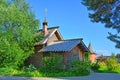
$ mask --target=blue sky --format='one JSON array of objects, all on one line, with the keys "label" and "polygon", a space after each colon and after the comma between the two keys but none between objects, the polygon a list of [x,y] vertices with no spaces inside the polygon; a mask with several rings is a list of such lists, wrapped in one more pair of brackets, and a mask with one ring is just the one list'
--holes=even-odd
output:
[{"label": "blue sky", "polygon": [[83,38],[84,43],[88,46],[89,42],[91,42],[95,52],[100,55],[102,54],[105,55],[111,55],[112,52],[117,53],[119,53],[120,51],[120,49],[117,49],[114,47],[115,45],[116,44],[107,39],[108,33],[108,32],[112,32],[115,33],[115,31],[114,30],[105,28],[103,24],[99,23],[92,23],[89,18],[88,16],[88,12],[86,7],[81,4],[81,0],[27,0],[32,8],[32,9],[35,14],[37,19],[39,19],[41,24],[40,23],[40,28],[42,28],[42,23],[44,20],[44,12],[46,7],[48,10],[47,16],[48,24],[49,27],[58,26],[60,26],[59,31],[60,29],[61,34],[62,34],[64,39],[79,38]]}]

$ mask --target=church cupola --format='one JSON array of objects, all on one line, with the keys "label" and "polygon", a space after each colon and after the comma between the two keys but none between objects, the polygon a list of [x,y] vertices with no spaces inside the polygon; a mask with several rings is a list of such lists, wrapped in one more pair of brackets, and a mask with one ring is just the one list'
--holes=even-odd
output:
[{"label": "church cupola", "polygon": [[48,31],[48,23],[46,18],[47,14],[47,9],[45,9],[45,19],[43,23],[43,33],[45,37],[49,32]]}]

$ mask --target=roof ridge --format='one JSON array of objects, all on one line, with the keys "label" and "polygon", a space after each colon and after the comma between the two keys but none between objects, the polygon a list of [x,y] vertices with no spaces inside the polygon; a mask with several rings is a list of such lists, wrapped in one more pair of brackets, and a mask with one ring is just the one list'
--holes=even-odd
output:
[{"label": "roof ridge", "polygon": [[[49,27],[46,29],[50,29],[59,28],[59,26],[55,26],[53,27]],[[37,31],[42,31],[44,29],[40,29]]]},{"label": "roof ridge", "polygon": [[49,29],[60,28],[58,27],[60,26],[56,26],[52,27],[47,28]]},{"label": "roof ridge", "polygon": [[61,40],[62,41],[67,41],[78,40],[83,40],[83,38],[73,38],[75,39],[71,39]]},{"label": "roof ridge", "polygon": [[61,40],[57,40],[53,42],[65,41],[69,41],[78,40],[83,40],[83,38],[73,38],[75,39],[71,39]]}]

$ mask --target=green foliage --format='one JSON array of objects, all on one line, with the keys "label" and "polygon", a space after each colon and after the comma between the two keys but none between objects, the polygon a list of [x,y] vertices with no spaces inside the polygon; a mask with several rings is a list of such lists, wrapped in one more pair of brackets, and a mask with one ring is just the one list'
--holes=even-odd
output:
[{"label": "green foliage", "polygon": [[0,75],[7,75],[11,76],[19,72],[17,70],[10,67],[6,67],[4,68],[0,68]]},{"label": "green foliage", "polygon": [[106,63],[108,67],[109,70],[115,72],[120,72],[120,65],[117,61],[117,59],[113,58],[108,58],[106,61]]},{"label": "green foliage", "polygon": [[40,71],[45,72],[58,72],[63,71],[63,59],[61,55],[53,53],[50,53],[50,56],[46,57],[43,58],[43,64],[45,64],[41,67]]},{"label": "green foliage", "polygon": [[42,77],[42,72],[41,74],[38,70],[34,70],[34,71],[29,72],[31,71],[17,71],[19,72],[13,75],[14,76],[20,76],[33,77]]},{"label": "green foliage", "polygon": [[90,68],[90,62],[82,62],[77,60],[73,60],[71,63],[70,67],[70,71],[71,71],[78,74],[84,72],[88,71]]},{"label": "green foliage", "polygon": [[108,67],[109,70],[111,70],[116,66],[117,62],[117,60],[112,58],[108,58],[106,61],[106,63]]},{"label": "green foliage", "polygon": [[42,76],[61,76],[59,75],[66,76],[73,76],[88,75],[89,74],[88,70],[90,67],[90,63],[89,62],[85,62],[75,61],[77,60],[72,61],[70,65],[69,64],[70,67],[65,66],[67,67],[67,70],[64,70],[63,60],[62,56],[54,53],[50,53],[50,56],[46,57],[43,58],[43,62],[44,64],[40,69],[40,73],[41,71],[44,75]]},{"label": "green foliage", "polygon": [[104,23],[106,28],[111,28],[116,30],[118,32],[115,34],[113,34],[109,32],[109,34],[108,39],[109,39],[117,44],[116,45],[115,47],[120,48],[120,36],[119,31],[120,33],[120,26],[119,28],[120,24],[120,17],[119,19],[120,15],[120,7],[119,9],[120,3],[119,5],[120,1],[120,0],[82,0],[82,2],[87,8],[90,12],[89,14],[89,18],[90,18],[92,22],[97,22],[97,23],[99,22]]},{"label": "green foliage", "polygon": [[74,76],[72,77],[77,76],[86,76],[90,74],[88,71],[87,71],[77,74],[73,72],[56,72],[58,73],[54,72],[50,73],[49,72],[43,73],[41,73],[43,77],[63,77]]},{"label": "green foliage", "polygon": [[86,52],[85,55],[85,61],[89,61],[90,57],[90,53],[88,52]]},{"label": "green foliage", "polygon": [[114,53],[112,53],[111,56],[111,58],[116,59],[116,57]]},{"label": "green foliage", "polygon": [[38,76],[42,76],[40,72],[36,70],[32,71],[27,71],[19,70],[8,67],[4,68],[0,68],[0,75],[7,76],[27,76],[31,77],[29,76],[33,77]]},{"label": "green foliage", "polygon": [[43,60],[44,64],[40,70],[38,70],[32,65],[27,66],[29,67],[25,67],[22,69],[13,69],[13,67],[0,68],[0,75],[4,75],[2,76],[6,75],[17,76],[22,76],[37,77],[56,77],[61,76],[59,77],[64,76],[84,76],[89,75],[88,69],[90,68],[87,66],[91,66],[89,64],[89,62],[85,62],[75,61],[74,63],[74,60],[71,66],[72,68],[71,67],[70,71],[63,71],[63,60],[61,55],[53,53],[49,53],[51,54],[47,57],[44,57]]},{"label": "green foliage", "polygon": [[[20,61],[23,61],[24,60],[24,56],[23,55],[22,56],[23,52],[19,47],[17,43],[10,44],[7,40],[5,43],[2,44],[4,44],[2,48],[0,48],[4,50],[2,52],[1,50],[0,56],[1,54],[0,59],[0,66],[15,66],[13,67],[16,68],[19,66],[21,66],[19,65],[24,63]],[[5,41],[4,39],[3,43]],[[6,49],[3,49],[4,48]],[[13,64],[14,64],[15,65],[13,65]]]},{"label": "green foliage", "polygon": [[109,71],[107,66],[105,62],[98,62],[97,64],[93,64],[92,67],[91,67],[93,71],[98,72],[112,72],[110,71]]},{"label": "green foliage", "polygon": [[58,73],[54,72],[50,73],[52,72],[45,72],[47,73],[41,72],[39,70],[29,71],[24,70],[26,71],[22,70],[18,70],[8,67],[6,68],[0,68],[0,75],[5,76],[20,76],[33,77],[59,77],[64,76],[62,77],[67,76],[85,76],[89,75],[89,72],[85,72],[77,74],[76,74],[72,72],[56,72]]},{"label": "green foliage", "polygon": [[101,62],[98,64],[100,68],[106,66],[106,63],[105,62]]},{"label": "green foliage", "polygon": [[108,71],[108,70],[107,66],[105,62],[101,62],[97,65],[99,66],[98,70],[101,71]]},{"label": "green foliage", "polygon": [[[108,59],[104,62],[97,62],[99,63],[95,65],[91,68],[95,71],[100,72],[109,72],[116,73],[120,73],[120,63],[118,63],[116,58],[114,57],[110,58],[106,58]],[[97,66],[97,67],[96,68],[96,66]]]},{"label": "green foliage", "polygon": [[25,66],[25,71],[31,72],[36,70],[36,67],[35,69],[34,65],[31,64],[29,65],[26,67]]},{"label": "green foliage", "polygon": [[34,45],[37,38],[37,36],[35,36],[35,34],[37,31],[39,25],[39,21],[35,19],[35,17],[30,8],[28,3],[25,2],[25,0],[0,0],[0,66],[11,66],[15,68],[20,68],[18,67],[23,66],[25,59],[29,57],[33,52],[34,54]]},{"label": "green foliage", "polygon": [[98,63],[92,63],[91,65],[91,69],[95,71],[98,70],[99,66],[98,67]]}]

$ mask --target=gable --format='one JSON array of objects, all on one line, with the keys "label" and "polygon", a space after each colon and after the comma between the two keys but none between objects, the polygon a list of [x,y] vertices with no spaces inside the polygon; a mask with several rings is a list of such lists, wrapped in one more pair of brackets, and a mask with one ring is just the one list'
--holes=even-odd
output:
[{"label": "gable", "polygon": [[52,42],[57,41],[63,40],[62,39],[59,33],[58,32],[57,30],[56,33],[55,31],[47,41],[47,45],[48,44]]},{"label": "gable", "polygon": [[[35,45],[42,45],[47,43],[48,42],[48,43],[55,40],[63,40],[63,38],[58,29],[60,27],[56,26],[58,27],[54,27],[48,28],[48,30],[49,34],[45,36],[44,37],[41,41],[36,43]],[[41,34],[42,33],[42,29],[40,30],[39,30],[38,34]],[[52,39],[53,38],[55,39]],[[50,41],[48,41],[48,40],[49,40]]]}]

